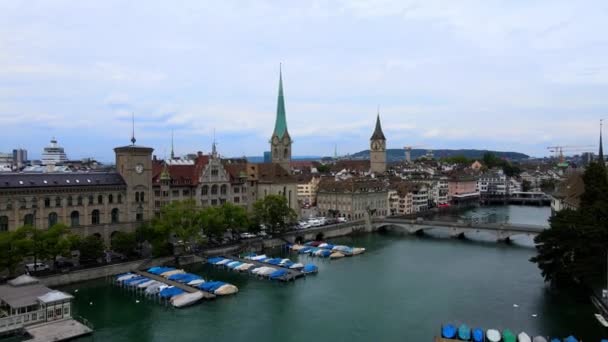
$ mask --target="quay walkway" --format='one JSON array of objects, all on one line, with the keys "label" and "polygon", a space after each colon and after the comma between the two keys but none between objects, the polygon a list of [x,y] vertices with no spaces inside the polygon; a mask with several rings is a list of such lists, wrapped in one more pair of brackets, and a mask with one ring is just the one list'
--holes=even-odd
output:
[{"label": "quay walkway", "polygon": [[288,282],[286,281],[291,281],[305,276],[306,275],[302,272],[294,269],[290,269],[282,266],[268,264],[253,260],[245,259],[241,258],[237,256],[232,256],[228,257],[223,257],[234,261],[238,261],[244,263],[254,264],[257,267],[271,267],[279,269],[285,269],[288,273],[281,277],[277,278],[278,280]]},{"label": "quay walkway", "polygon": [[67,319],[63,319],[25,327],[24,329],[32,338],[25,341],[28,342],[62,341],[66,340],[69,340],[86,335],[90,334],[94,331],[89,327],[72,318]]},{"label": "quay walkway", "polygon": [[216,295],[208,292],[202,291],[196,288],[192,287],[188,285],[177,282],[152,274],[148,272],[139,270],[132,271],[141,276],[161,282],[181,289],[185,291],[190,293],[199,292],[199,291],[203,293],[203,299],[212,299],[216,297]]}]

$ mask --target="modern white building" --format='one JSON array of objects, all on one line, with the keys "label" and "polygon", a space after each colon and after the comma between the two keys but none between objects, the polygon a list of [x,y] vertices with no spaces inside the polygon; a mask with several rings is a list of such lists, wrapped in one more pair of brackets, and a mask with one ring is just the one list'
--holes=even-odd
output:
[{"label": "modern white building", "polygon": [[44,148],[41,161],[43,165],[54,165],[65,162],[68,160],[63,147],[59,146],[56,139],[53,137],[50,142],[50,145]]}]

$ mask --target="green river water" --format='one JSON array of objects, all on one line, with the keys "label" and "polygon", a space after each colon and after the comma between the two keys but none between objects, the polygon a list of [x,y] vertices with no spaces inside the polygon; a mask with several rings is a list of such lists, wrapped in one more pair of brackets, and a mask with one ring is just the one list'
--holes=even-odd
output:
[{"label": "green river water", "polygon": [[[510,245],[413,236],[391,232],[382,234],[368,234],[335,239],[330,242],[366,247],[368,251],[362,255],[333,261],[292,255],[292,259],[313,262],[319,266],[319,274],[287,284],[276,283],[202,265],[193,266],[188,269],[209,279],[222,280],[238,285],[240,292],[235,296],[222,298],[177,310],[135,295],[101,280],[75,284],[62,289],[75,295],[75,312],[91,321],[95,327],[95,333],[78,341],[355,341],[429,341],[440,332],[441,324],[447,322],[485,328],[508,328],[514,331],[563,337],[573,332],[586,341],[599,341],[600,334],[605,334],[593,316],[594,310],[584,297],[579,299],[547,292],[537,267],[527,260],[534,254],[534,249]],[[509,212],[509,221],[516,218],[533,224],[548,216],[548,208],[504,207],[482,209]],[[522,216],[531,215],[528,221]]]}]

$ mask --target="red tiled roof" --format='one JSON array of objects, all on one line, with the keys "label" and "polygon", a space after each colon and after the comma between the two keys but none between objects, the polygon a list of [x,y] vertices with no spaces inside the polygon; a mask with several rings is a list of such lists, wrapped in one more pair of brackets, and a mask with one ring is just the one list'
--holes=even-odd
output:
[{"label": "red tiled roof", "polygon": [[[167,165],[167,169],[171,178],[171,185],[188,185],[195,186],[199,184],[199,178],[205,165],[209,162],[209,156],[203,155],[199,155],[193,165]],[[164,161],[153,161],[153,184],[157,184],[160,183],[160,176],[164,167]]]}]

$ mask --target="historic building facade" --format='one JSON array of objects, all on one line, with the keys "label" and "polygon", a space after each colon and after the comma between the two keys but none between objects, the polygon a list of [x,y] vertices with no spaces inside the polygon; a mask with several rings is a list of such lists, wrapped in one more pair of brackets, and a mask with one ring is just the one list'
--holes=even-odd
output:
[{"label": "historic building facade", "polygon": [[370,172],[377,174],[384,174],[387,169],[387,161],[386,140],[381,127],[380,118],[378,113],[375,129],[370,139]]},{"label": "historic building facade", "polygon": [[282,77],[282,73],[280,70],[279,88],[275,126],[273,133],[270,139],[271,157],[272,162],[281,165],[286,170],[290,172],[290,165],[292,153],[292,141],[287,129],[286,115],[283,91]]},{"label": "historic building facade", "polygon": [[350,220],[364,219],[368,213],[371,217],[380,217],[387,216],[389,211],[388,196],[388,192],[382,181],[376,179],[366,178],[352,178],[345,180],[323,179],[319,184],[317,198],[317,207],[321,216],[334,217],[344,217]]}]

